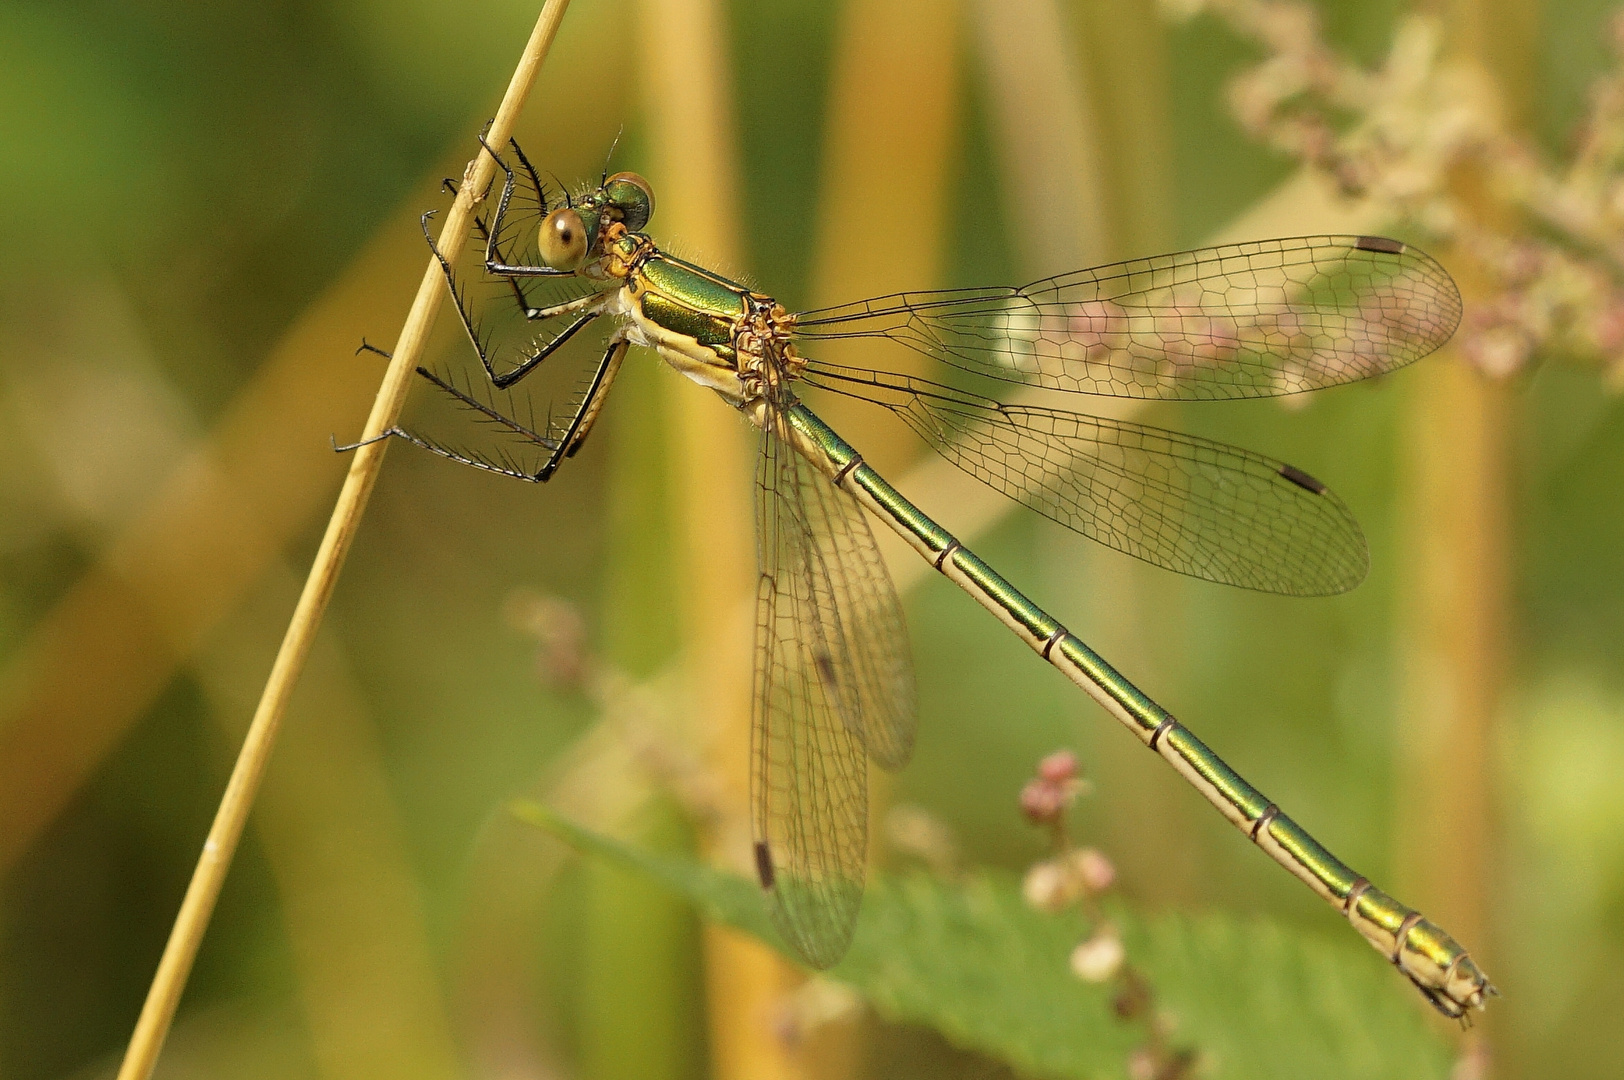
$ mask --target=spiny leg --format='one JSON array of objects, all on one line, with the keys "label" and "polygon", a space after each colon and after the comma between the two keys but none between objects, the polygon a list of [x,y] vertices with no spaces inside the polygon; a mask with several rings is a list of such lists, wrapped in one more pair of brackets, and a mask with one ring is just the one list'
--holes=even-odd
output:
[{"label": "spiny leg", "polygon": [[541,478],[507,463],[485,459],[463,453],[435,442],[399,426],[395,426],[372,438],[341,445],[334,442],[333,449],[339,453],[345,453],[387,438],[399,438],[413,445],[445,458],[471,467],[530,482],[540,482]]},{"label": "spiny leg", "polygon": [[[629,346],[629,342],[618,336],[611,340],[575,415],[562,438],[560,448],[564,457],[572,457],[580,450],[600,413]],[[545,468],[544,480],[548,478],[560,461],[556,453]]]},{"label": "spiny leg", "polygon": [[[568,326],[545,346],[531,354],[525,361],[507,373],[501,375],[495,374],[482,349],[480,353],[481,361],[496,387],[503,389],[509,388],[537,367],[579,331],[599,316],[600,312],[596,310],[588,310]],[[561,304],[552,314],[556,315],[568,313],[569,308]]]},{"label": "spiny leg", "polygon": [[[530,300],[518,278],[508,277],[504,279],[510,287],[516,303],[528,318],[535,318],[537,310]],[[473,219],[473,227],[483,245],[489,247],[492,242],[492,235],[487,226],[484,218],[476,214]],[[459,193],[460,187],[458,182],[452,178],[442,178],[442,188],[454,196]]]},{"label": "spiny leg", "polygon": [[[612,339],[571,417],[556,437],[552,434],[560,429],[549,414],[543,433],[532,423],[524,424],[425,367],[416,368],[418,374],[490,424],[525,443],[544,449],[549,455],[539,468],[527,469],[509,457],[493,458],[455,449],[396,425],[376,438],[342,446],[334,444],[335,451],[345,452],[381,438],[397,437],[440,456],[476,468],[532,482],[546,482],[564,460],[579,451],[600,413],[630,343],[620,336]],[[363,341],[360,351],[371,351],[388,357],[387,353]]]},{"label": "spiny leg", "polygon": [[424,236],[441,268],[460,319],[487,375],[495,386],[502,389],[509,388],[538,366],[555,351],[600,314],[594,307],[601,307],[605,297],[595,293],[543,308],[531,308],[520,292],[519,299],[527,319],[544,322],[562,316],[581,312],[581,316],[545,345],[533,353],[511,371],[499,374],[492,362],[489,349],[480,334],[468,304],[466,294],[449,262],[440,250],[427,225],[434,211],[429,211],[421,218]]},{"label": "spiny leg", "polygon": [[[541,482],[546,479],[541,470],[528,470],[520,467],[516,461],[507,458],[497,459],[483,457],[473,453],[460,451],[397,425],[376,436],[349,444],[339,445],[334,441],[334,452],[345,453],[387,438],[399,438],[415,446],[464,465],[530,482]],[[526,425],[512,418],[423,367],[417,367],[416,373],[489,422],[522,439],[548,450],[551,459],[556,456],[562,440],[550,439],[535,431],[533,425]],[[382,350],[363,344],[364,349],[382,354]]]},{"label": "spiny leg", "polygon": [[[465,465],[532,482],[540,482],[546,479],[542,469],[531,470],[520,467],[516,461],[506,457],[496,460],[457,450],[397,424],[376,436],[346,444],[338,444],[335,436],[331,441],[335,452],[345,453],[387,438],[398,438],[433,453]],[[558,450],[564,445],[564,440],[550,438],[535,430],[535,425],[522,423],[424,367],[418,366],[416,373],[488,422],[525,441],[545,449],[549,455],[549,463],[554,469]],[[390,359],[393,355],[363,339],[355,354],[369,352]],[[553,427],[550,415],[547,427],[550,431]]]},{"label": "spiny leg", "polygon": [[534,167],[522,150],[516,139],[510,138],[509,144],[525,170],[530,180],[533,192],[536,198],[539,210],[544,214],[548,208],[548,201],[546,197],[545,190]]},{"label": "spiny leg", "polygon": [[[535,200],[538,216],[544,216],[548,209],[548,202],[544,188],[533,166],[523,153],[516,140],[510,140],[510,144],[522,163],[529,178],[532,194]],[[520,278],[509,276],[504,276],[520,309],[528,320],[541,320],[550,317],[547,308],[539,308],[531,302]],[[499,260],[505,264],[510,260],[502,250],[500,235],[488,228],[484,217],[475,215],[473,222],[474,228],[487,251],[494,250]],[[442,187],[454,195],[459,192],[459,183],[450,177],[442,180]],[[490,194],[488,190],[481,197],[481,201]]]},{"label": "spiny leg", "polygon": [[611,340],[588,386],[569,421],[559,436],[552,437],[557,428],[549,414],[545,435],[505,414],[424,368],[417,369],[419,374],[497,427],[549,451],[546,461],[534,471],[520,469],[511,461],[494,461],[472,454],[459,452],[410,433],[401,432],[401,437],[441,455],[468,465],[534,482],[547,482],[565,457],[572,457],[583,444],[598,416],[629,345],[625,339],[617,337]]},{"label": "spiny leg", "polygon": [[[485,257],[485,270],[492,275],[514,277],[573,277],[574,272],[549,267],[507,263],[496,248],[496,240],[500,237],[504,220],[516,185],[516,177],[511,165],[487,143],[482,134],[479,138],[481,145],[504,173],[503,189],[488,233]],[[527,160],[520,155],[539,191],[539,184]]]}]

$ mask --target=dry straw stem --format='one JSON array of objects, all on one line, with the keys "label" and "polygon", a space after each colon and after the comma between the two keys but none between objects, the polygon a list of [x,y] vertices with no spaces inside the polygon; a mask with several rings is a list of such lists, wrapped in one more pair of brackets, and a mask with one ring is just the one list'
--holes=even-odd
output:
[{"label": "dry straw stem", "polygon": [[[705,847],[730,867],[748,847],[749,768],[752,623],[736,623],[731,614],[755,595],[751,505],[747,487],[715,480],[749,475],[752,444],[735,417],[683,380],[666,380],[660,389],[668,416],[673,572],[677,580],[686,696],[697,719],[706,762],[720,786],[718,811],[704,837]],[[644,0],[637,6],[642,92],[652,171],[659,179],[662,231],[722,268],[737,267],[742,258],[737,131],[730,49],[718,45],[727,39],[726,5],[719,0]],[[798,978],[794,968],[760,943],[722,927],[707,926],[703,933],[705,1002],[711,1070],[716,1080],[807,1080],[796,1052],[763,1021]]]},{"label": "dry straw stem", "polygon": [[[289,699],[300,674],[377,477],[388,442],[380,437],[395,423],[445,291],[439,265],[431,258],[416,298],[404,324],[350,468],[195,869],[118,1074],[118,1080],[147,1080],[151,1075],[257,791]],[[555,35],[569,0],[547,0],[486,137],[495,146],[506,142]],[[475,157],[440,235],[439,246],[449,260],[456,260],[468,233],[478,195],[494,178],[495,162],[483,152]]]}]

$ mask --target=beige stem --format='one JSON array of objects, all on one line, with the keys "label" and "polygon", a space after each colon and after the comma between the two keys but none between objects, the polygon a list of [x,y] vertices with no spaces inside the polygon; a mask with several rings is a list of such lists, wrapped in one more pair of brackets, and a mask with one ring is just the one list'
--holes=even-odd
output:
[{"label": "beige stem", "polygon": [[[1431,917],[1448,925],[1484,968],[1494,972],[1491,899],[1496,832],[1493,763],[1510,632],[1510,434],[1515,415],[1509,388],[1470,368],[1454,349],[1419,370],[1405,423],[1404,523],[1410,579],[1400,594],[1400,725],[1396,759],[1401,816],[1397,823],[1398,883]],[[1456,56],[1476,65],[1497,95],[1502,122],[1514,127],[1526,120],[1532,101],[1540,3],[1536,0],[1449,0],[1441,7]],[[1513,226],[1502,198],[1477,183],[1477,170],[1461,170],[1454,192],[1477,226],[1500,230]],[[1468,258],[1442,255],[1459,280],[1469,315],[1489,290]],[[1478,1061],[1476,1075],[1488,1076],[1488,1045],[1497,1024],[1492,1013],[1467,1038],[1466,1053]]]},{"label": "beige stem", "polygon": [[[748,818],[751,662],[750,627],[730,619],[754,592],[753,521],[748,491],[752,439],[738,417],[684,379],[664,381],[671,437],[671,488],[675,516],[674,571],[680,584],[682,659],[696,730],[721,789],[720,814],[704,841],[736,871],[750,843]],[[683,242],[703,262],[732,277],[741,269],[738,158],[728,59],[725,12],[717,0],[644,0],[639,7],[644,109],[649,125],[651,171],[659,178],[661,231]],[[722,1080],[801,1080],[805,1075],[795,1054],[774,1031],[773,1012],[799,979],[794,967],[759,942],[726,927],[707,925],[704,930],[705,975],[712,1075]]]},{"label": "beige stem", "polygon": [[[118,1075],[118,1080],[146,1080],[152,1073],[263,775],[286,705],[299,676],[380,469],[387,443],[381,436],[394,425],[444,293],[441,270],[432,258],[400,335],[363,433],[364,444],[357,450],[178,913]],[[505,144],[568,6],[568,0],[547,0],[487,136],[492,145]],[[455,261],[466,239],[479,193],[491,182],[496,166],[489,154],[475,157],[440,235],[439,245],[447,258]]]}]

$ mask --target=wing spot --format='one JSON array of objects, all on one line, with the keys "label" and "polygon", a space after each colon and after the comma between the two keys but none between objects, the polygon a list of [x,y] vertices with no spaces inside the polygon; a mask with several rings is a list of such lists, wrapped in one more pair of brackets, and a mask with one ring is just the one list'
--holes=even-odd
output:
[{"label": "wing spot", "polygon": [[832,658],[828,652],[818,651],[815,658],[815,662],[819,676],[827,693],[833,696],[837,688],[836,672]]},{"label": "wing spot", "polygon": [[1406,245],[1399,241],[1384,237],[1374,236],[1361,236],[1356,240],[1355,247],[1362,250],[1398,255],[1404,252]]},{"label": "wing spot", "polygon": [[775,883],[775,869],[769,846],[765,841],[757,841],[754,846],[754,853],[758,878],[763,889],[769,891],[773,890]]},{"label": "wing spot", "polygon": [[1326,490],[1326,485],[1307,473],[1288,464],[1282,464],[1278,471],[1280,476],[1292,483],[1316,495],[1323,494]]}]

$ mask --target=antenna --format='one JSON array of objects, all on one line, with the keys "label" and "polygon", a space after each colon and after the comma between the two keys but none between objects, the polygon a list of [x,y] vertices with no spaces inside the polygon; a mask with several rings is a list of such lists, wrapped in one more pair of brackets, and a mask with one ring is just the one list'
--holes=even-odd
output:
[{"label": "antenna", "polygon": [[600,186],[606,185],[610,162],[621,138],[624,132],[624,124],[622,124],[618,130],[607,155],[600,182]]}]

